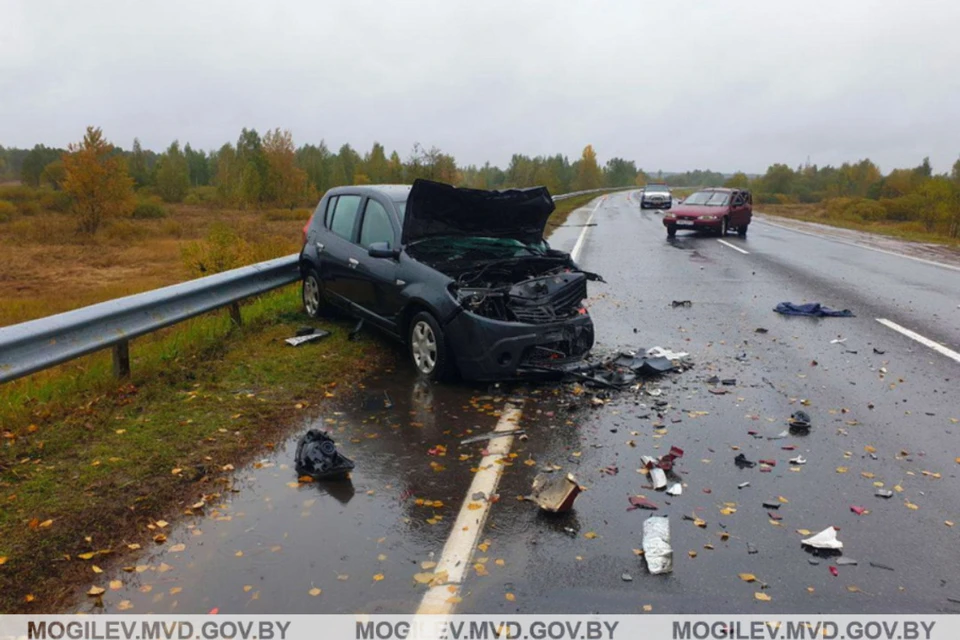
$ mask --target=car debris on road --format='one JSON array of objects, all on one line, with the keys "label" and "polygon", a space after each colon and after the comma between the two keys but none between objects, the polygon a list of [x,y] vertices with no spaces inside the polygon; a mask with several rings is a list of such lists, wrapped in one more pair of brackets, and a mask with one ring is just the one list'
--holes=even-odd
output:
[{"label": "car debris on road", "polygon": [[299,440],[295,455],[296,472],[302,476],[308,476],[316,480],[329,480],[344,479],[355,467],[355,463],[338,452],[334,441],[326,431],[311,429],[304,434]]},{"label": "car debris on road", "polygon": [[830,527],[810,537],[806,538],[801,541],[802,545],[817,549],[832,550],[839,550],[843,548],[843,543],[837,537],[837,529],[834,527]]},{"label": "car debris on road", "polygon": [[534,478],[531,495],[527,499],[534,502],[544,511],[552,513],[564,513],[570,511],[576,498],[582,490],[572,473],[557,475],[541,473]]},{"label": "car debris on road", "polygon": [[310,342],[324,338],[331,334],[327,331],[310,328],[310,333],[307,332],[303,329],[298,330],[295,337],[285,339],[284,342],[289,345],[295,347],[305,343]]},{"label": "car debris on road", "polygon": [[672,572],[673,566],[673,552],[670,542],[670,533],[669,520],[667,516],[651,516],[644,521],[642,547],[649,572],[654,575]]}]

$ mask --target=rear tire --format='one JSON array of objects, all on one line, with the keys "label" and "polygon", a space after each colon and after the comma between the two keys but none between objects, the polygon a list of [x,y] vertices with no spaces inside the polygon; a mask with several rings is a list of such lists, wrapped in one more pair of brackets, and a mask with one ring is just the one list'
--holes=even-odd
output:
[{"label": "rear tire", "polygon": [[451,353],[447,346],[443,332],[433,315],[425,311],[416,314],[412,319],[409,325],[408,336],[408,345],[414,365],[421,376],[434,381],[441,381],[450,379],[454,371],[454,365]]},{"label": "rear tire", "polygon": [[742,237],[746,237],[747,234],[748,224],[743,224],[745,225],[742,225],[737,228],[737,232],[738,236]]},{"label": "rear tire", "polygon": [[316,270],[311,268],[304,277],[302,283],[302,301],[305,313],[312,318],[319,318],[323,313],[322,290],[319,276]]},{"label": "rear tire", "polygon": [[677,229],[675,225],[670,225],[668,226],[667,227],[667,237],[670,238],[675,238]]}]

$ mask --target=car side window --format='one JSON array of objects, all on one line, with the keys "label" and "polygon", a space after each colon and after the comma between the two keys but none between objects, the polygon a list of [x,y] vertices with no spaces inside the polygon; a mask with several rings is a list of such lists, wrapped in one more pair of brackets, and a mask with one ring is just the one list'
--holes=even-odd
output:
[{"label": "car side window", "polygon": [[745,202],[744,197],[742,193],[737,193],[733,199],[733,206],[738,207],[743,206]]},{"label": "car side window", "polygon": [[323,212],[323,225],[328,228],[330,227],[332,220],[334,211],[338,198],[337,196],[333,196],[327,200],[325,209]]},{"label": "car side window", "polygon": [[379,202],[373,199],[368,199],[362,223],[360,238],[360,245],[364,248],[368,248],[372,243],[385,242],[392,248],[394,240],[394,231],[387,212]]},{"label": "car side window", "polygon": [[342,238],[349,241],[353,241],[353,232],[361,200],[361,196],[355,195],[342,195],[338,197],[333,214],[333,218],[330,224],[331,231]]}]

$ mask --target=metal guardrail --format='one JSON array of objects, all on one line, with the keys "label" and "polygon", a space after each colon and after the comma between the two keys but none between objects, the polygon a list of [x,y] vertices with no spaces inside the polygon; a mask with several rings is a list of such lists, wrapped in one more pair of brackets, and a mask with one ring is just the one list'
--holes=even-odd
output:
[{"label": "metal guardrail", "polygon": [[[161,288],[6,327],[0,327],[0,383],[7,382],[100,350],[113,348],[113,367],[116,377],[126,377],[130,374],[129,343],[132,339],[226,306],[231,306],[231,316],[236,324],[242,323],[238,301],[299,281],[298,253],[288,256]],[[553,196],[555,201],[580,195],[610,191],[615,189],[595,189]]]}]

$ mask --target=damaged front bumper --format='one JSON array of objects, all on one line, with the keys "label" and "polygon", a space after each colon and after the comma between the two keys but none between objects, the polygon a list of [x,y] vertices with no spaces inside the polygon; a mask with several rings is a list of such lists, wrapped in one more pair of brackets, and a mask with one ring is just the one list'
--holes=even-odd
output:
[{"label": "damaged front bumper", "polygon": [[577,365],[587,354],[594,344],[594,329],[592,320],[585,310],[575,317],[552,323],[533,324],[492,319],[464,310],[455,315],[445,327],[448,342],[456,356],[457,367],[462,377],[467,380],[484,381],[501,380],[536,375],[546,366],[555,369]]}]

